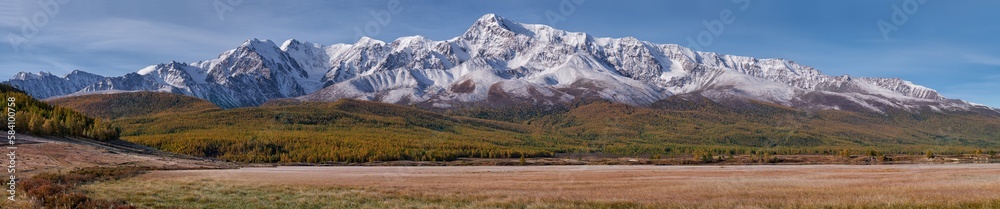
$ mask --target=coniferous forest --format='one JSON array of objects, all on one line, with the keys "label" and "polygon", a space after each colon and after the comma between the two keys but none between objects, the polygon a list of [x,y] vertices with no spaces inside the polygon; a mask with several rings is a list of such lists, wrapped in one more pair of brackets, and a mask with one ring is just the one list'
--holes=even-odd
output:
[{"label": "coniferous forest", "polygon": [[44,102],[39,101],[29,96],[23,92],[6,84],[0,84],[0,95],[4,100],[4,104],[8,103],[10,98],[14,98],[15,120],[15,126],[14,130],[21,133],[28,133],[36,135],[45,135],[71,137],[85,137],[100,140],[109,140],[118,139],[120,130],[111,124],[110,121],[89,117],[81,113],[68,108],[50,105]]},{"label": "coniferous forest", "polygon": [[221,109],[204,100],[172,94],[147,92],[84,96],[56,99],[47,102],[78,110],[111,121],[121,129],[121,139],[175,153],[252,163],[288,163],[371,162],[401,160],[424,161],[442,161],[466,157],[485,158],[509,158],[553,156],[558,153],[598,153],[615,156],[653,156],[664,157],[697,154],[711,156],[742,154],[804,154],[837,155],[848,153],[922,154],[926,152],[959,154],[987,150],[1000,145],[1000,123],[996,116],[955,113],[911,113],[907,112],[867,113],[840,111],[802,111],[768,103],[752,103],[736,106],[726,106],[701,98],[669,99],[645,108],[605,102],[583,102],[557,107],[510,106],[506,107],[474,107],[434,111],[405,106],[366,101],[346,100],[323,102],[273,101],[259,107]]}]

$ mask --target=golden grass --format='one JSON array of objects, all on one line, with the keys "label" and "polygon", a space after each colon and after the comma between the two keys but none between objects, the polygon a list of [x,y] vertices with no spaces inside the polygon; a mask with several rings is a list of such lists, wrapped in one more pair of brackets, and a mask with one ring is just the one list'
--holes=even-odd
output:
[{"label": "golden grass", "polygon": [[6,199],[6,194],[4,198],[4,200],[0,202],[0,208],[8,209],[34,209],[36,206],[32,204],[31,200],[28,200],[20,198],[14,201],[10,201]]},{"label": "golden grass", "polygon": [[279,185],[256,185],[251,183],[201,179],[202,180],[186,179],[159,180],[147,179],[145,180],[130,180],[83,186],[85,190],[100,198],[118,198],[127,200],[140,208],[635,208],[641,205],[625,203],[549,201],[543,202],[511,199],[499,200],[475,200],[459,195],[449,195],[441,196],[404,194],[397,192],[352,188]]},{"label": "golden grass", "polygon": [[482,208],[631,208],[640,207],[663,208],[1000,208],[1000,166],[989,164],[962,164],[958,165],[907,165],[873,166],[814,165],[802,166],[566,166],[510,167],[301,167],[249,168],[236,170],[158,171],[132,179],[84,186],[85,190],[100,198],[123,199],[142,207],[219,208]]}]

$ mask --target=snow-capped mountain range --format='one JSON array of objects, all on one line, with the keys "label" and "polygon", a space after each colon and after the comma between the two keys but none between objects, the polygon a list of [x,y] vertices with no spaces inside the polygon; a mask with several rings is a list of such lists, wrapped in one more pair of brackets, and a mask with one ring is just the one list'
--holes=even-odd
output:
[{"label": "snow-capped mountain range", "polygon": [[218,58],[191,63],[172,62],[150,66],[133,73],[115,77],[103,77],[79,71],[60,77],[45,73],[19,73],[7,82],[39,98],[84,94],[130,91],[163,91],[203,98],[227,108],[259,105],[270,99],[285,98],[313,101],[331,101],[348,98],[403,104],[415,104],[444,108],[475,104],[499,105],[528,103],[542,105],[569,103],[576,99],[601,99],[642,106],[676,95],[699,95],[718,101],[759,100],[804,109],[838,109],[880,112],[889,108],[916,111],[953,111],[992,108],[943,97],[934,90],[896,78],[870,78],[826,75],[811,67],[783,59],[764,59],[696,51],[674,44],[656,44],[631,38],[597,38],[584,33],[562,31],[545,25],[517,23],[493,14],[487,14],[476,21],[464,34],[448,40],[435,41],[419,36],[403,37],[389,43],[365,37],[352,44],[323,45],[291,39],[280,45],[268,40],[250,39],[235,49],[224,52]]}]

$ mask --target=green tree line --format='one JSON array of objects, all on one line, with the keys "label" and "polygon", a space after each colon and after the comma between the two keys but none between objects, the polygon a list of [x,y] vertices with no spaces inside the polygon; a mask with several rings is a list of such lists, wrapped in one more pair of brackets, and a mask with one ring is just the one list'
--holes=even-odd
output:
[{"label": "green tree line", "polygon": [[37,135],[42,135],[72,137],[85,137],[100,140],[110,140],[119,138],[120,129],[113,126],[110,122],[105,120],[92,118],[71,109],[51,105],[40,101],[11,86],[4,84],[0,84],[0,95],[4,100],[6,106],[9,98],[14,98],[15,107],[15,131]]}]

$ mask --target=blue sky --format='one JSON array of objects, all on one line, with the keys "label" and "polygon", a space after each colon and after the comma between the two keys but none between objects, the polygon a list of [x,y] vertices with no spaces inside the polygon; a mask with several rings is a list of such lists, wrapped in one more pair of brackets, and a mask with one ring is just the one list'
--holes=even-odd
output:
[{"label": "blue sky", "polygon": [[[352,43],[358,39],[358,28],[364,33],[366,25],[378,25],[365,34],[383,40],[392,40],[401,36],[420,35],[436,40],[448,39],[459,35],[483,14],[494,13],[518,22],[548,24],[564,30],[586,32],[597,37],[632,37],[656,43],[674,43],[688,46],[703,33],[711,34],[703,22],[720,20],[720,12],[731,11],[733,22],[723,25],[721,33],[711,36],[712,41],[699,47],[707,51],[764,58],[781,57],[814,67],[827,74],[875,77],[899,77],[940,91],[945,96],[1000,107],[1000,41],[994,41],[1000,30],[999,1],[877,0],[807,1],[751,0],[697,1],[612,1],[584,0],[468,1],[464,0],[432,1],[400,0],[398,11],[383,25],[370,13],[390,10],[389,1],[239,1],[219,0],[141,1],[97,1],[39,0],[59,4],[58,11],[27,0],[0,0],[0,78],[8,78],[18,71],[48,71],[60,76],[76,69],[108,76],[116,76],[135,71],[145,66],[174,60],[188,62],[210,59],[250,38],[271,39],[278,43],[291,38],[323,44]],[[35,21],[35,34],[24,32],[24,20]],[[879,26],[881,20],[896,28],[885,36]],[[26,37],[17,41],[19,50],[14,50],[11,37]],[[553,19],[552,13],[565,18]]]}]

